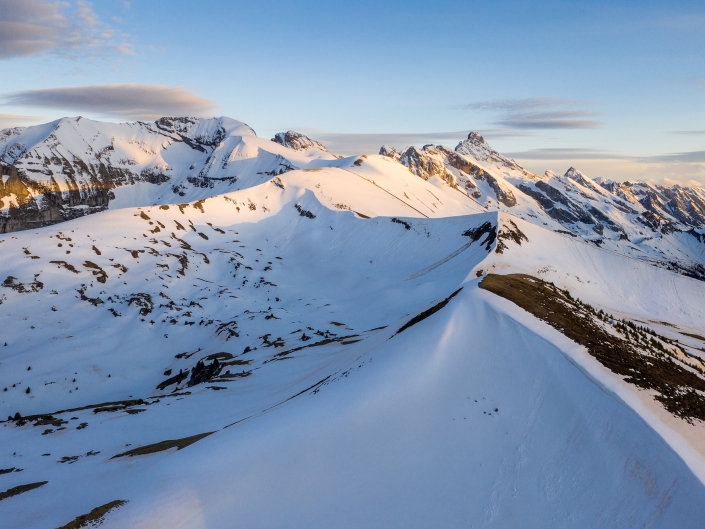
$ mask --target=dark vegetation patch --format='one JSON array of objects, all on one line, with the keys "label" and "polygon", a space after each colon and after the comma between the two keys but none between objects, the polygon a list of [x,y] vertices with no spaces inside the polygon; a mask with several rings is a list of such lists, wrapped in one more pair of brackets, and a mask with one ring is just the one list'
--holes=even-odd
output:
[{"label": "dark vegetation patch", "polygon": [[488,221],[478,227],[466,230],[462,235],[465,236],[470,237],[473,242],[476,242],[486,235],[486,239],[480,242],[481,245],[485,245],[485,249],[489,251],[497,236],[497,227]]},{"label": "dark vegetation patch", "polygon": [[184,438],[173,440],[167,440],[160,442],[135,448],[126,452],[115,455],[111,459],[122,457],[130,457],[150,454],[168,450],[172,448],[176,448],[180,450],[187,447],[196,442],[210,435],[215,432],[208,432]]},{"label": "dark vegetation patch", "polygon": [[190,387],[205,382],[207,382],[214,378],[219,374],[223,367],[222,363],[215,357],[212,362],[209,364],[204,363],[203,360],[199,360],[193,368],[191,372],[191,376],[187,384]]},{"label": "dark vegetation patch", "polygon": [[150,294],[144,293],[135,293],[137,294],[132,294],[128,301],[128,306],[130,306],[134,303],[138,307],[140,308],[140,316],[146,316],[152,312],[154,305]]},{"label": "dark vegetation patch", "polygon": [[[8,417],[7,422],[11,421],[15,421],[18,426],[22,426],[29,422],[40,422],[35,426],[49,425],[59,426],[67,422],[53,416],[65,413],[70,413],[78,411],[108,407],[113,406],[121,406],[123,409],[138,405],[144,404],[143,399],[135,399],[133,400],[114,401],[95,404],[91,404],[81,407],[59,410],[50,414],[42,414],[23,416],[18,412],[12,417]],[[79,427],[78,429],[83,429]]]},{"label": "dark vegetation patch", "polygon": [[188,269],[189,260],[185,253],[183,254],[168,254],[168,255],[176,258],[179,262],[181,266],[177,271],[180,275],[185,276],[185,270]]},{"label": "dark vegetation patch", "polygon": [[[625,381],[643,389],[650,389],[657,392],[656,398],[670,413],[692,423],[693,419],[705,420],[705,399],[700,392],[705,392],[705,380],[684,366],[677,354],[677,350],[665,347],[672,342],[648,329],[635,326],[632,322],[618,322],[590,306],[572,297],[570,293],[532,276],[521,274],[499,275],[489,274],[480,282],[480,287],[511,301],[558,330],[572,340],[586,347],[589,353],[614,373],[623,377]],[[612,334],[606,330],[611,326],[618,335]],[[703,373],[702,367],[687,365]]]},{"label": "dark vegetation patch", "polygon": [[109,412],[126,411],[129,407],[137,405],[143,405],[144,403],[143,399],[136,399],[138,400],[125,401],[112,404],[104,406],[100,406],[93,409],[93,413]]},{"label": "dark vegetation patch", "polygon": [[99,256],[103,253],[94,245],[93,244],[92,248],[95,253]]},{"label": "dark vegetation patch", "polygon": [[301,216],[311,219],[313,219],[317,217],[311,212],[307,210],[303,209],[301,205],[297,203],[296,205],[295,203],[295,207]]},{"label": "dark vegetation patch", "polygon": [[393,218],[392,217],[391,222],[403,225],[406,230],[410,230],[411,229],[411,225],[407,222],[399,219],[397,218]]},{"label": "dark vegetation patch", "polygon": [[43,288],[44,284],[36,279],[39,274],[36,274],[34,279],[34,281],[25,283],[18,282],[16,277],[9,276],[3,281],[2,286],[6,288],[10,288],[14,290],[19,293],[34,293],[38,292]]},{"label": "dark vegetation patch", "polygon": [[74,266],[70,264],[65,261],[50,261],[50,263],[59,265],[59,267],[63,267],[72,272],[77,274],[81,273]]},{"label": "dark vegetation patch", "polygon": [[267,363],[271,361],[282,360],[286,357],[292,353],[305,349],[313,347],[323,346],[328,344],[341,342],[344,344],[348,339],[355,338],[360,335],[355,334],[347,336],[332,338],[327,338],[323,340],[316,342],[315,343],[297,347],[286,351],[281,352],[275,355],[269,360],[267,360],[263,363]]},{"label": "dark vegetation patch", "polygon": [[40,487],[47,484],[49,481],[42,481],[18,486],[11,488],[6,491],[0,493],[0,501]]},{"label": "dark vegetation patch", "polygon": [[0,469],[0,475],[13,472],[19,472],[23,469],[14,468],[16,467],[12,467],[8,469]]},{"label": "dark vegetation patch", "polygon": [[104,517],[112,510],[126,504],[128,502],[124,500],[115,500],[92,510],[87,514],[81,515],[77,517],[72,521],[57,529],[79,529],[91,526],[92,528],[102,524]]},{"label": "dark vegetation patch", "polygon": [[180,370],[179,373],[167,379],[160,383],[157,387],[158,390],[163,390],[169,386],[174,384],[178,385],[189,376],[190,370],[188,369],[185,371]]},{"label": "dark vegetation patch", "polygon": [[99,297],[93,298],[86,296],[86,286],[82,284],[82,288],[77,290],[82,301],[86,301],[90,303],[94,306],[97,306],[104,303],[104,301],[100,298]]},{"label": "dark vegetation patch", "polygon": [[192,206],[194,209],[198,209],[202,212],[200,213],[205,213],[203,206],[205,199],[200,199],[202,200],[197,201],[192,204]]},{"label": "dark vegetation patch", "polygon": [[87,268],[93,269],[92,271],[93,275],[97,276],[97,281],[100,283],[106,283],[108,276],[106,272],[102,268],[96,264],[90,261],[84,261],[83,266]]},{"label": "dark vegetation patch", "polygon": [[457,290],[451,294],[451,295],[435,305],[419,314],[410,320],[399,329],[395,335],[400,333],[412,326],[420,322],[429,317],[443,308],[448,304],[450,300],[454,297],[461,291],[463,287],[462,287]]}]

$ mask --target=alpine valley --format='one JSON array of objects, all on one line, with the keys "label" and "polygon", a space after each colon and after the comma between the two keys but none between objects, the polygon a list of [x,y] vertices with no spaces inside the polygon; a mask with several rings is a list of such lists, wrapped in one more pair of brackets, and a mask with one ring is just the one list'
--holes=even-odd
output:
[{"label": "alpine valley", "polygon": [[316,141],[291,130],[263,140],[246,124],[230,119],[163,118],[151,123],[104,123],[78,117],[0,133],[0,528],[75,528],[98,524],[107,528],[311,527],[571,527],[703,527],[705,504],[705,189],[592,179],[571,166],[564,174],[534,174],[492,149],[477,131],[453,148],[430,145],[341,158]]}]

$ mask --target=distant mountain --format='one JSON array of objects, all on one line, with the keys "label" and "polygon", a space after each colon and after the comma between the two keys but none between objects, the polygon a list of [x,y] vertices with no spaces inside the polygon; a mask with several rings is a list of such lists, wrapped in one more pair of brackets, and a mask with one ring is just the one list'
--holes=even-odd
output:
[{"label": "distant mountain", "polygon": [[[39,126],[0,130],[0,232],[5,233],[49,225],[110,208],[143,206],[200,200],[215,195],[256,186],[288,171],[350,166],[357,157],[343,159],[328,152],[322,144],[294,131],[278,133],[272,140],[259,138],[248,125],[231,119],[162,118],[152,123],[104,123],[78,117],[66,118]],[[701,279],[705,279],[705,190],[701,188],[663,187],[641,182],[613,182],[600,179],[592,180],[572,167],[562,176],[549,172],[540,177],[493,149],[478,132],[472,132],[452,150],[442,146],[410,147],[402,152],[383,145],[380,155],[398,162],[436,188],[451,191],[461,206],[449,208],[447,202],[434,213],[444,215],[466,214],[470,210],[503,211],[552,230]],[[378,173],[397,174],[388,166],[378,166]]]},{"label": "distant mountain", "polygon": [[[317,143],[293,132],[286,133],[290,143],[271,141],[257,137],[251,127],[231,119],[162,118],[152,123],[103,123],[79,117],[67,118],[43,125],[0,130],[0,232],[11,232],[60,222],[117,206],[132,206],[195,200],[216,194],[259,184],[274,175],[336,159]],[[121,196],[119,190],[130,186],[137,186]]]},{"label": "distant mountain", "polygon": [[503,156],[493,149],[478,132],[471,132],[466,140],[461,141],[454,150],[441,146],[410,147],[401,153],[384,145],[379,154],[395,159],[425,180],[436,178],[482,204],[487,209],[505,211],[533,223],[583,239],[604,248],[663,265],[700,279],[705,279],[705,257],[701,244],[705,242],[705,189],[674,186],[669,188],[642,182],[613,182],[602,179],[593,180],[571,166],[563,176],[548,171],[542,176],[529,172],[514,161]]}]

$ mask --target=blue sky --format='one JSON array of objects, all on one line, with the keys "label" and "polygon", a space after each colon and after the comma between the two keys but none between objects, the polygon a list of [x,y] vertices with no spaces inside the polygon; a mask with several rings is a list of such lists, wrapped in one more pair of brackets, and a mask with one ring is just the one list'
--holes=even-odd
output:
[{"label": "blue sky", "polygon": [[183,1],[179,0],[103,1],[0,0],[0,127],[23,125],[75,114],[115,121],[149,119],[161,114],[226,115],[247,122],[263,137],[288,128],[305,132],[339,153],[376,152],[382,142],[398,146],[433,142],[453,146],[470,130],[480,130],[495,148],[535,171],[563,171],[573,164],[591,176],[705,185],[705,1],[660,2],[381,1]]}]

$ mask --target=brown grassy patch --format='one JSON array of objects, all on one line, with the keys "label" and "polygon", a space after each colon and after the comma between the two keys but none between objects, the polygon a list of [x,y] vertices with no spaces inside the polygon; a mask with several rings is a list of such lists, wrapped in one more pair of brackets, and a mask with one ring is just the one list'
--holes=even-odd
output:
[{"label": "brown grassy patch", "polygon": [[552,284],[524,274],[497,275],[489,274],[480,282],[480,287],[511,301],[558,330],[572,340],[586,347],[589,353],[614,373],[622,376],[625,381],[644,389],[651,389],[657,392],[656,398],[669,412],[690,422],[694,419],[705,420],[705,398],[697,392],[705,391],[705,380],[683,366],[671,356],[661,343],[655,340],[647,341],[645,332],[639,344],[634,338],[638,335],[619,323],[614,326],[615,330],[624,334],[625,338],[612,334],[606,330],[609,324],[598,323],[600,319],[592,307],[574,299],[569,292],[558,289]]},{"label": "brown grassy patch", "polygon": [[112,510],[126,504],[128,502],[124,500],[115,500],[92,510],[90,513],[78,516],[72,521],[57,529],[78,529],[90,526],[100,525],[106,515]]},{"label": "brown grassy patch", "polygon": [[48,481],[43,481],[41,482],[31,483],[14,487],[4,492],[0,492],[0,501],[4,500],[11,497],[40,487],[48,483]]},{"label": "brown grassy patch", "polygon": [[180,439],[172,440],[168,440],[136,448],[120,454],[115,455],[111,459],[122,457],[130,457],[142,455],[146,455],[163,451],[173,448],[180,450],[187,447],[196,442],[210,435],[215,432],[208,432]]}]

